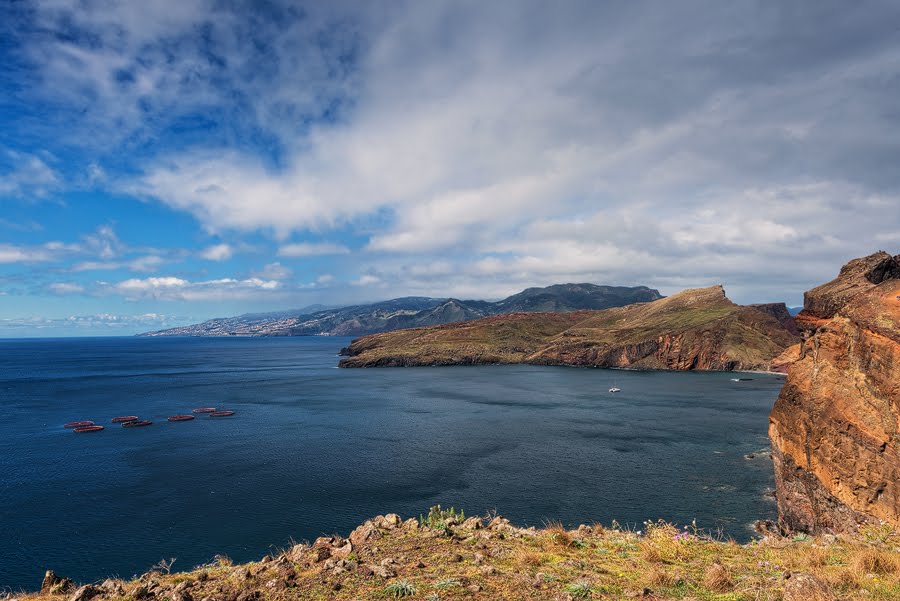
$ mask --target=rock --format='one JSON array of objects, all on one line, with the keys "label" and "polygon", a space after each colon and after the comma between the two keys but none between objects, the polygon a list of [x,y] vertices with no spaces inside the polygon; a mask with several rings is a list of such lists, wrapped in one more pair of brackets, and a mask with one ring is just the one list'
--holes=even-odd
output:
[{"label": "rock", "polygon": [[316,563],[321,562],[331,557],[331,549],[327,547],[320,547],[311,549],[311,555],[312,561]]},{"label": "rock", "polygon": [[791,366],[786,381],[770,415],[769,424],[781,531],[821,533],[854,531],[861,522],[881,521],[900,527],[900,438],[897,428],[900,417],[900,307],[900,257],[881,252],[847,263],[835,279],[806,293],[803,310],[795,319],[803,335],[798,359]]},{"label": "rock", "polygon": [[830,593],[827,586],[819,579],[809,574],[796,572],[788,572],[785,576],[785,580],[783,597],[783,601],[835,601],[834,595]]},{"label": "rock", "polygon": [[462,528],[470,530],[477,530],[483,528],[483,523],[480,517],[470,517],[465,520],[461,525]]},{"label": "rock", "polygon": [[277,590],[281,589],[286,588],[287,583],[283,579],[279,578],[274,578],[266,582],[265,587],[271,590]]},{"label": "rock", "polygon": [[180,590],[180,591],[176,588],[171,597],[171,601],[193,601],[193,598],[189,591],[185,590]]},{"label": "rock", "polygon": [[356,569],[357,573],[365,577],[370,577],[374,575],[373,567],[365,564],[359,564]]},{"label": "rock", "polygon": [[482,566],[480,570],[482,574],[489,575],[494,575],[498,573],[498,571],[496,567],[487,565],[486,566]]},{"label": "rock", "polygon": [[506,519],[499,516],[492,518],[487,527],[490,530],[498,530],[509,526],[510,524],[509,520]]},{"label": "rock", "polygon": [[474,559],[473,560],[476,566],[477,565],[481,565],[485,560],[485,556],[481,553],[476,552],[474,555]]},{"label": "rock", "polygon": [[69,601],[86,601],[96,596],[102,592],[98,587],[88,584],[90,585],[85,585],[76,590],[74,594],[69,599]]},{"label": "rock", "polygon": [[43,594],[63,594],[68,592],[74,588],[74,582],[70,579],[58,576],[53,570],[47,570],[43,579],[40,591]]},{"label": "rock", "polygon": [[467,587],[467,588],[470,592],[475,593],[481,592],[482,588],[481,586],[476,584],[472,584]]},{"label": "rock", "polygon": [[383,565],[373,566],[372,570],[373,574],[385,579],[390,578],[396,576],[396,572],[388,566]]},{"label": "rock", "polygon": [[125,590],[122,582],[117,580],[107,579],[99,586],[105,594],[116,596],[125,596]]},{"label": "rock", "polygon": [[350,540],[345,540],[341,546],[336,546],[332,547],[331,552],[332,556],[342,559],[346,559],[350,555],[353,550],[353,546]]},{"label": "rock", "polygon": [[302,563],[309,549],[309,545],[298,544],[291,547],[291,548],[283,554],[288,560],[294,563]]},{"label": "rock", "polygon": [[149,587],[145,584],[141,584],[132,590],[131,595],[135,600],[139,601],[143,600],[152,599],[154,596]]},{"label": "rock", "polygon": [[349,536],[349,540],[354,547],[362,546],[364,542],[378,538],[382,535],[372,521],[366,521],[365,523],[355,529]]},{"label": "rock", "polygon": [[414,518],[411,518],[403,522],[403,527],[408,530],[419,530],[419,525],[418,520]]},{"label": "rock", "polygon": [[340,367],[375,367],[429,365],[472,365],[517,363],[680,370],[703,370],[768,369],[772,360],[798,340],[770,311],[733,304],[719,285],[706,288],[686,290],[658,300],[604,311],[514,313],[425,328],[422,335],[411,340],[403,330],[374,334],[355,339],[346,350],[349,357],[340,362]]}]

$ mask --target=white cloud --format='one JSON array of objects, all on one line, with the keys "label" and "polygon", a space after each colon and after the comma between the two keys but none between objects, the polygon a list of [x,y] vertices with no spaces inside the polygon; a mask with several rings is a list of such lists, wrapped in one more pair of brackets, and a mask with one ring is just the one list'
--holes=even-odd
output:
[{"label": "white cloud", "polygon": [[45,197],[60,187],[61,183],[59,176],[44,160],[37,156],[13,151],[6,151],[6,161],[9,165],[5,172],[0,172],[0,196],[20,197],[28,199],[41,198]]},{"label": "white cloud", "polygon": [[288,279],[292,274],[292,270],[282,265],[278,262],[274,262],[269,264],[268,264],[254,276],[267,280],[274,280],[278,281]]},{"label": "white cloud", "polygon": [[[51,32],[77,27],[91,43],[81,45],[75,36],[41,36],[23,51],[41,66],[42,86],[85,113],[67,133],[87,147],[108,152],[124,139],[165,140],[130,165],[140,174],[132,179],[109,177],[109,186],[193,215],[206,230],[275,233],[281,258],[350,253],[337,243],[286,243],[295,232],[325,238],[337,232],[369,239],[353,269],[366,274],[355,283],[430,294],[473,292],[473,297],[566,279],[673,286],[732,279],[731,290],[789,294],[830,276],[841,261],[873,251],[872,241],[895,242],[900,226],[896,97],[900,94],[900,52],[892,26],[899,12],[888,4],[868,6],[850,19],[822,4],[808,3],[798,10],[773,6],[763,19],[754,5],[709,2],[689,11],[636,2],[623,7],[594,2],[528,3],[401,2],[388,7],[324,2],[309,7],[303,20],[286,11],[270,18],[203,1],[102,5],[57,0],[35,8],[36,30]],[[173,153],[168,125],[200,111],[211,116],[210,136],[179,138]],[[108,263],[123,252],[109,240],[93,252]],[[233,250],[223,243],[202,251],[209,260],[226,260]]]},{"label": "white cloud", "polygon": [[48,288],[53,294],[61,295],[82,294],[85,290],[83,286],[77,283],[65,282],[59,282],[55,283],[51,283]]},{"label": "white cloud", "polygon": [[130,300],[150,299],[170,301],[174,300],[187,301],[205,301],[251,299],[264,297],[269,293],[279,290],[281,285],[278,281],[253,277],[241,280],[229,278],[193,282],[177,277],[168,276],[164,277],[133,278],[116,283],[101,282],[98,293],[103,294],[116,294]]},{"label": "white cloud", "polygon": [[9,244],[0,244],[0,264],[7,263],[26,263],[49,262],[57,260],[60,252],[66,248],[64,244],[56,242],[52,242],[39,246],[33,246],[29,247]]},{"label": "white cloud", "polygon": [[195,320],[190,317],[180,317],[155,313],[148,313],[133,315],[119,315],[107,313],[88,315],[74,315],[53,318],[43,317],[25,317],[0,319],[0,329],[19,330],[46,330],[61,331],[76,330],[84,333],[110,331],[114,331],[118,334],[126,333],[130,330],[139,331],[154,328],[161,328],[189,323]]},{"label": "white cloud", "polygon": [[166,262],[164,258],[156,255],[146,255],[132,260],[127,263],[128,268],[133,271],[144,272],[153,272],[158,270],[160,266]]},{"label": "white cloud", "polygon": [[353,282],[354,285],[361,286],[369,286],[381,283],[381,278],[368,274],[363,275]]},{"label": "white cloud", "polygon": [[317,277],[315,281],[317,285],[323,285],[328,284],[334,281],[334,276],[330,274],[324,274]]},{"label": "white cloud", "polygon": [[230,259],[233,255],[233,250],[231,246],[224,243],[211,246],[201,251],[200,256],[208,260],[215,261],[222,261]]},{"label": "white cloud", "polygon": [[283,245],[278,249],[278,255],[284,257],[302,257],[349,254],[350,250],[343,245],[331,243],[295,243]]}]

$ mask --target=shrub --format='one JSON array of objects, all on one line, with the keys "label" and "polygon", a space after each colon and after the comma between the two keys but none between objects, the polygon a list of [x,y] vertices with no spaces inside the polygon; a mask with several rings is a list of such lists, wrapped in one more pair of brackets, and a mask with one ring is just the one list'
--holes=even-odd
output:
[{"label": "shrub", "polygon": [[575,599],[586,599],[591,597],[593,590],[589,583],[585,582],[577,582],[567,586],[565,590]]},{"label": "shrub", "polygon": [[408,581],[405,580],[401,580],[387,585],[384,590],[390,596],[397,598],[401,598],[415,595],[416,591],[416,587]]},{"label": "shrub", "polygon": [[444,531],[448,535],[452,533],[447,522],[452,519],[456,522],[460,523],[465,520],[465,514],[463,510],[457,511],[453,506],[448,510],[443,510],[439,504],[431,507],[427,516],[419,515],[419,523],[421,527],[427,527],[436,530]]}]

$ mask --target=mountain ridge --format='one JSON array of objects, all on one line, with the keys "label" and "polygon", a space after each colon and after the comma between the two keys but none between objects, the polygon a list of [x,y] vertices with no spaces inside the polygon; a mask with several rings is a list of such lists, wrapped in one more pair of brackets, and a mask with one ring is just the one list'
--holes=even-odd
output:
[{"label": "mountain ridge", "polygon": [[491,316],[473,321],[374,334],[354,340],[342,353],[348,357],[340,362],[340,367],[377,367],[519,363],[648,369],[703,370],[768,370],[771,361],[799,339],[768,310],[735,304],[727,298],[721,285],[687,290],[655,301],[596,311],[513,313]]},{"label": "mountain ridge", "polygon": [[[645,286],[630,287],[567,283],[527,289],[499,301],[469,300],[413,296],[403,297],[372,303],[352,305],[293,315],[288,312],[276,312],[269,314],[249,314],[228,318],[219,318],[192,325],[144,333],[138,336],[286,336],[317,335],[360,336],[379,332],[472,320],[503,313],[541,310],[570,311],[582,309],[602,309],[663,298],[658,291]],[[272,314],[272,319],[256,318]]]}]

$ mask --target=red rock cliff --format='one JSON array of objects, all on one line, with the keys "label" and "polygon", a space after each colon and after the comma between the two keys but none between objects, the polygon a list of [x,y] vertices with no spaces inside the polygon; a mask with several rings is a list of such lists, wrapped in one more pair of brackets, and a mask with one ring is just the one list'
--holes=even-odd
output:
[{"label": "red rock cliff", "polygon": [[845,264],[837,278],[806,293],[803,311],[795,319],[803,335],[798,359],[793,365],[770,416],[769,434],[772,442],[780,526],[785,531],[825,532],[850,530],[864,521],[881,520],[900,526],[900,257],[881,252]]}]

